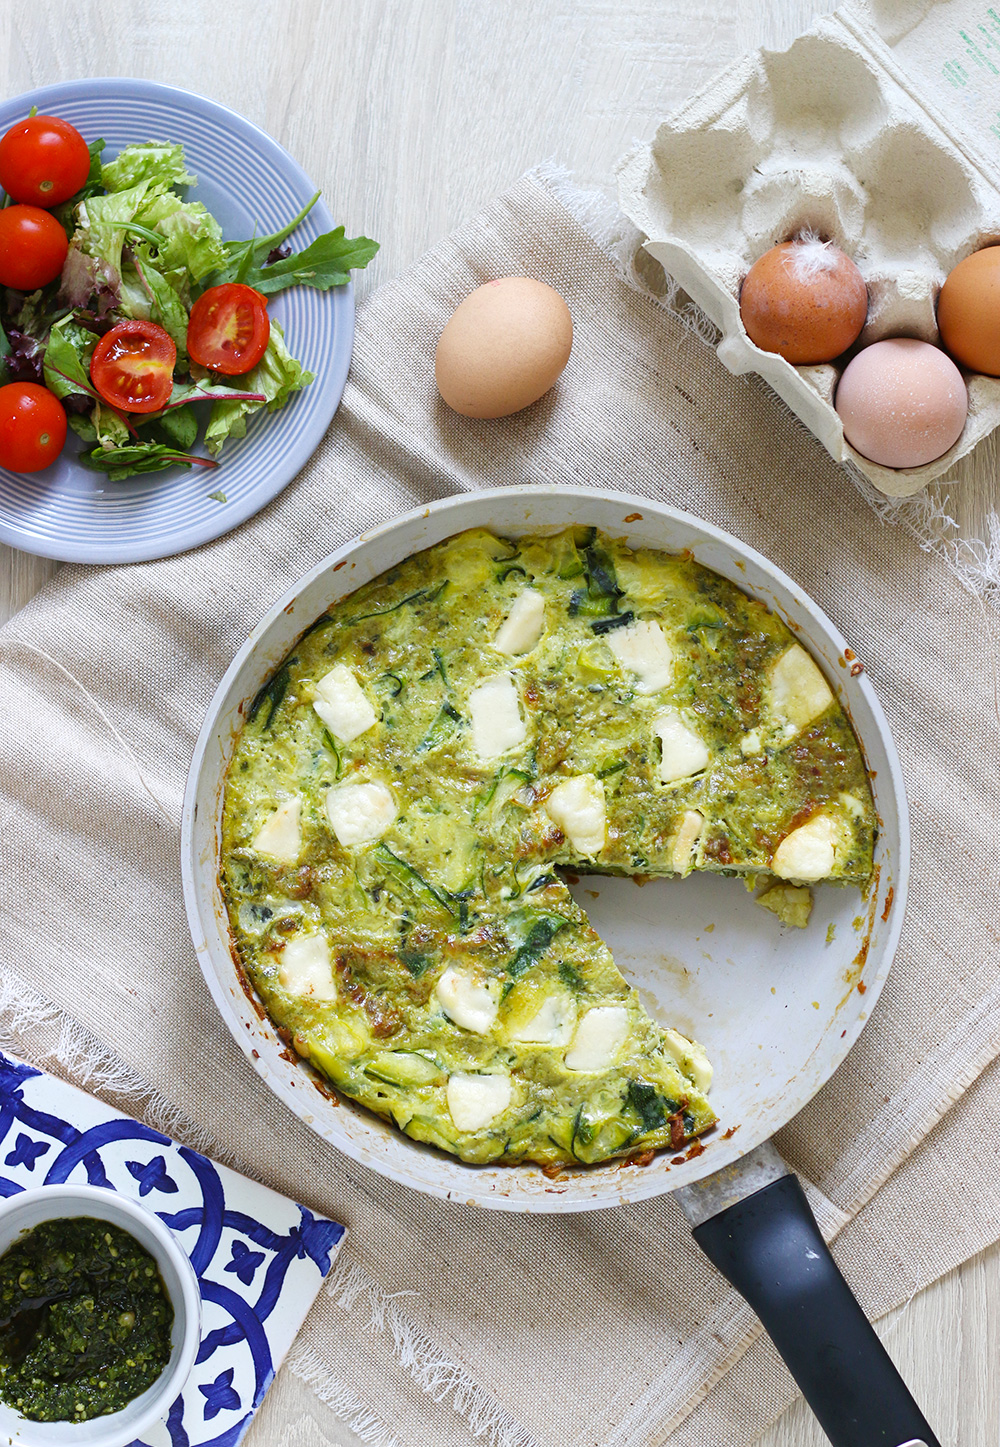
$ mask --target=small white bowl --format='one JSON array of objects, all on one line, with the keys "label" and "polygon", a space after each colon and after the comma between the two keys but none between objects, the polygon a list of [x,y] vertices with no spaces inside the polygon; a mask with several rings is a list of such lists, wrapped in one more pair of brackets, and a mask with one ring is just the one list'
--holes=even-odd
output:
[{"label": "small white bowl", "polygon": [[83,1217],[105,1220],[129,1232],[155,1259],[174,1310],[170,1358],[158,1380],[121,1410],[85,1421],[39,1422],[30,1420],[0,1401],[0,1441],[30,1447],[125,1447],[166,1414],[186,1382],[194,1363],[201,1337],[201,1298],[197,1278],[188,1257],[171,1232],[151,1211],[107,1187],[55,1185],[24,1191],[0,1203],[0,1256],[28,1230],[47,1220]]}]

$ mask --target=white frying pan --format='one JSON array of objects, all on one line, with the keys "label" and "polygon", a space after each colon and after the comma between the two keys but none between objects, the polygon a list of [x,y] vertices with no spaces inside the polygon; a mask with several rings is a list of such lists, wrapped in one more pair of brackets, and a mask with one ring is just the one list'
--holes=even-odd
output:
[{"label": "white frying pan", "polygon": [[[904,915],[909,843],[905,798],[898,760],[875,693],[840,633],[791,580],[758,554],[704,521],[641,498],[559,486],[500,489],[457,496],[404,515],[328,556],[272,607],[235,658],[212,700],[194,755],[184,804],[182,869],[189,920],[203,975],[228,1027],[261,1076],[300,1118],[354,1159],[399,1182],[437,1196],[510,1211],[565,1212],[619,1205],[679,1189],[698,1241],[757,1310],[837,1447],[894,1447],[934,1439],[829,1256],[796,1181],[767,1141],[809,1101],[842,1061],[870,1015],[890,967]],[[817,659],[855,727],[869,769],[879,820],[874,879],[867,899],[850,888],[820,887],[808,929],[785,930],[752,900],[739,880],[703,875],[637,886],[631,879],[585,878],[573,890],[654,1016],[702,1042],[717,1070],[711,1096],[720,1123],[702,1152],[676,1164],[664,1153],[647,1166],[609,1164],[548,1178],[534,1165],[471,1167],[410,1139],[346,1099],[335,1105],[313,1070],[286,1050],[235,963],[218,878],[219,830],[225,772],[247,705],[306,628],[333,603],[406,557],[468,527],[487,526],[508,537],[572,524],[594,525],[635,545],[689,553],[777,611]]]}]

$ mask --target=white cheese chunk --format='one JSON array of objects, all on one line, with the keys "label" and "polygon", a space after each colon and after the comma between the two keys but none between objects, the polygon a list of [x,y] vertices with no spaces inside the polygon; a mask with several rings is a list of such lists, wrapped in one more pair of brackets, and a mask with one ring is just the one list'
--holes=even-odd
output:
[{"label": "white cheese chunk", "polygon": [[622,1006],[599,1006],[589,1010],[582,1018],[577,1026],[571,1047],[565,1057],[565,1065],[571,1070],[593,1072],[605,1069],[612,1064],[629,1035],[628,1011]]},{"label": "white cheese chunk", "polygon": [[380,838],[394,822],[398,811],[392,792],[382,784],[376,782],[335,786],[326,793],[325,808],[330,824],[340,844],[348,847],[371,842]]},{"label": "white cheese chunk", "polygon": [[259,830],[253,842],[253,849],[281,864],[294,864],[301,853],[302,841],[300,822],[302,801],[298,795],[281,804],[267,819]]},{"label": "white cheese chunk", "polygon": [[496,650],[508,656],[517,656],[529,651],[539,642],[544,626],[545,606],[544,595],[533,589],[525,587],[517,597],[505,621],[497,633],[493,645]]},{"label": "white cheese chunk", "polygon": [[539,1044],[551,1048],[564,1048],[572,1041],[576,1022],[576,1003],[568,993],[561,991],[547,997],[533,1016],[518,1027],[509,1031],[509,1038],[515,1042]]},{"label": "white cheese chunk", "polygon": [[455,1073],[450,1076],[446,1091],[448,1107],[455,1125],[460,1131],[473,1132],[482,1129],[507,1108],[512,1098],[512,1085],[508,1076],[496,1074],[475,1074]]},{"label": "white cheese chunk", "polygon": [[473,750],[482,762],[490,762],[524,742],[527,734],[527,727],[521,715],[519,697],[513,678],[507,673],[498,673],[487,679],[469,694],[469,704],[472,726]]},{"label": "white cheese chunk", "polygon": [[773,873],[781,878],[804,882],[818,881],[828,876],[834,866],[838,833],[836,822],[827,814],[818,813],[804,824],[793,830],[782,840],[775,851],[771,866]]},{"label": "white cheese chunk", "polygon": [[674,674],[674,653],[659,624],[650,620],[640,620],[621,628],[615,629],[605,634],[605,641],[620,664],[637,676],[636,691],[641,694],[653,694],[672,682]]},{"label": "white cheese chunk", "polygon": [[698,1090],[707,1093],[711,1085],[713,1076],[713,1068],[701,1046],[696,1042],[689,1040],[674,1029],[668,1028],[664,1032],[665,1043],[680,1069],[692,1082]]},{"label": "white cheese chunk", "polygon": [[316,698],[313,704],[313,709],[341,743],[349,743],[372,726],[378,716],[353,673],[345,664],[338,664],[316,684]]},{"label": "white cheese chunk", "polygon": [[446,1015],[461,1028],[477,1034],[487,1034],[496,1018],[499,1006],[495,991],[485,982],[467,972],[448,967],[438,981],[434,992],[438,1002]]},{"label": "white cheese chunk", "polygon": [[762,750],[762,743],[761,732],[759,728],[755,728],[740,738],[741,753],[746,757],[760,754]]},{"label": "white cheese chunk", "polygon": [[291,937],[278,954],[278,978],[282,987],[293,995],[321,1000],[336,999],[337,991],[332,974],[328,942],[323,934],[304,934]]},{"label": "white cheese chunk", "polygon": [[794,644],[777,659],[770,672],[770,702],[773,713],[794,726],[792,732],[803,728],[825,711],[833,702],[833,694],[824,676],[810,655],[799,644]]},{"label": "white cheese chunk", "polygon": [[686,809],[671,850],[671,864],[675,873],[685,874],[690,871],[694,847],[702,832],[704,825],[704,816],[697,811]]},{"label": "white cheese chunk", "polygon": [[597,856],[605,844],[606,816],[604,786],[593,774],[575,775],[557,784],[545,801],[544,807],[549,816],[558,826],[576,851],[587,857]]},{"label": "white cheese chunk", "polygon": [[679,710],[669,707],[653,719],[653,731],[660,741],[661,753],[658,768],[658,777],[662,783],[672,783],[692,776],[702,771],[708,764],[709,752],[704,740],[686,723]]}]

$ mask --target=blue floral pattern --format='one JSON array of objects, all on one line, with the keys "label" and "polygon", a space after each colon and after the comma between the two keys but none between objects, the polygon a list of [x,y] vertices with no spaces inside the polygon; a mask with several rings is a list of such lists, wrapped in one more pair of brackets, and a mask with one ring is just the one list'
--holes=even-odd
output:
[{"label": "blue floral pattern", "polygon": [[0,1198],[45,1183],[79,1182],[108,1187],[147,1204],[177,1234],[199,1277],[203,1307],[202,1340],[193,1374],[164,1421],[135,1447],[233,1447],[241,1440],[339,1249],[345,1228],[219,1165],[37,1069],[0,1053],[0,1151],[7,1148],[0,1171]]}]

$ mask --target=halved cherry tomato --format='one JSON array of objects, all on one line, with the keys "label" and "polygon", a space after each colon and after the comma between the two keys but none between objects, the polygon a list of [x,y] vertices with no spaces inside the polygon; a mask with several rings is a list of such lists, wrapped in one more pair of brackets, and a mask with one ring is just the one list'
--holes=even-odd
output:
[{"label": "halved cherry tomato", "polygon": [[65,442],[67,430],[66,416],[60,400],[45,387],[34,383],[11,383],[0,388],[0,466],[22,473],[35,472],[49,465],[59,454]]},{"label": "halved cherry tomato", "polygon": [[160,410],[170,398],[173,382],[173,370],[176,360],[176,346],[167,332],[155,323],[138,318],[118,323],[99,339],[92,355],[90,366],[91,381],[103,400],[124,412],[149,413]]},{"label": "halved cherry tomato", "polygon": [[245,284],[227,283],[207,289],[191,308],[187,334],[187,349],[192,359],[202,366],[225,375],[239,375],[247,372],[258,363],[266,350],[270,332],[265,296]]},{"label": "halved cherry tomato", "polygon": [[47,284],[59,275],[68,252],[68,239],[65,230],[51,213],[37,207],[17,204],[0,210],[0,284],[22,291],[32,291]]},{"label": "halved cherry tomato", "polygon": [[69,123],[56,117],[37,114],[13,125],[0,140],[0,184],[12,200],[47,208],[59,205],[80,190],[87,180],[90,169],[90,156],[87,144],[79,132]]}]

